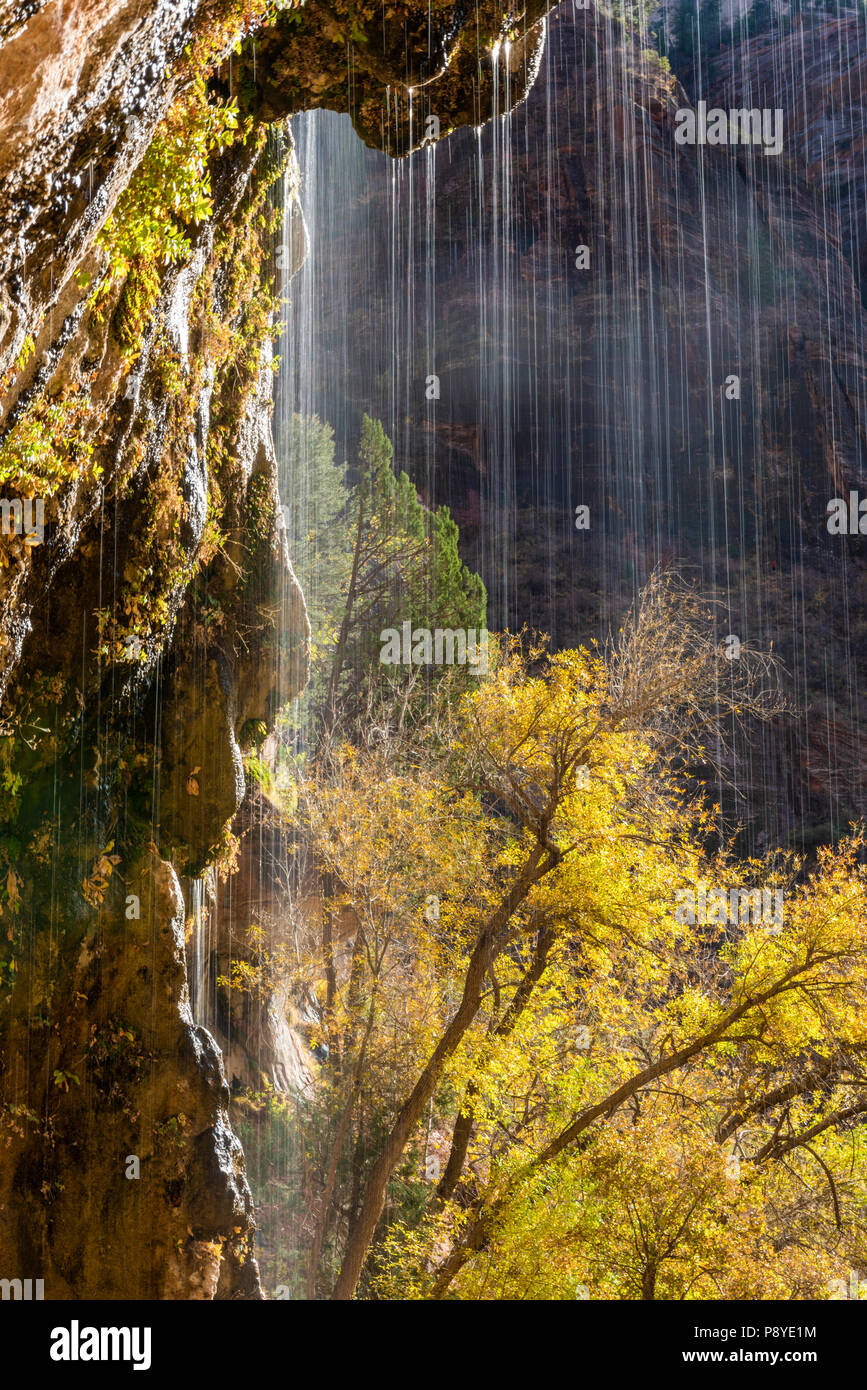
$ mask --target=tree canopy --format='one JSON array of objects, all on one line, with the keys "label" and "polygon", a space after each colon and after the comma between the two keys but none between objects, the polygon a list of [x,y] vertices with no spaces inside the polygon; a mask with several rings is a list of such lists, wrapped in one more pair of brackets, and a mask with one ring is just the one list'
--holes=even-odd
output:
[{"label": "tree canopy", "polygon": [[293,1105],[311,1192],[301,1254],[308,1294],[341,1298],[821,1298],[865,1256],[863,1115],[867,1113],[865,875],[858,833],[809,864],[792,856],[745,860],[712,845],[713,808],[696,795],[685,770],[733,719],[776,717],[781,707],[772,666],[758,653],[745,652],[736,678],[689,592],[658,575],[607,650],[549,652],[544,644],[502,636],[492,672],[469,688],[453,688],[446,674],[413,726],[385,721],[376,740],[334,739],[301,779],[297,814],[317,864],[317,892],[307,904],[305,956],[324,1060],[316,1092]]}]

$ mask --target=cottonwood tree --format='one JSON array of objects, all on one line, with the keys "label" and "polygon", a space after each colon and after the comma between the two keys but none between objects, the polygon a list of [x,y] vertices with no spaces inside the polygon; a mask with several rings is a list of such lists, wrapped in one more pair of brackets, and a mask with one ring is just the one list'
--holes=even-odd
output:
[{"label": "cottonwood tree", "polygon": [[[867,1106],[864,1005],[867,986],[865,877],[855,841],[823,854],[819,870],[787,894],[784,928],[771,934],[765,924],[728,924],[711,950],[705,933],[674,952],[664,990],[655,979],[649,992],[633,974],[628,992],[640,1029],[611,1027],[613,998],[606,1002],[595,992],[597,1020],[581,1080],[562,1072],[563,1096],[549,1072],[538,1111],[512,1117],[510,1154],[495,1168],[488,1151],[482,1179],[462,1205],[451,1250],[425,1282],[426,1296],[443,1297],[475,1259],[493,1262],[506,1288],[539,1284],[538,1272],[503,1267],[518,1236],[524,1249],[531,1237],[541,1260],[546,1243],[598,1297],[821,1297],[829,1278],[863,1257],[864,1146],[860,1128]],[[621,987],[627,949],[621,949],[612,976]],[[466,1280],[465,1293],[473,1298],[476,1275]],[[488,1127],[486,1143],[499,1145]]]},{"label": "cottonwood tree", "polygon": [[[405,1192],[420,1137],[453,1130],[443,1180],[427,1201],[428,1267],[445,1240],[453,1247],[427,1287],[441,1297],[506,1226],[536,1181],[549,1188],[555,1171],[614,1115],[646,1104],[648,1092],[695,1072],[700,1058],[736,1053],[791,1014],[795,998],[810,1012],[840,989],[848,1029],[861,965],[854,939],[802,939],[795,954],[788,929],[777,938],[759,924],[753,962],[739,992],[730,989],[744,963],[728,955],[744,929],[739,921],[719,932],[675,920],[673,890],[708,879],[736,888],[780,883],[779,865],[713,862],[698,847],[709,820],[685,799],[678,770],[708,729],[712,713],[730,718],[773,713],[781,707],[767,662],[746,659],[737,682],[690,598],[659,579],[604,654],[523,652],[507,642],[492,678],[433,715],[415,752],[348,748],[310,779],[301,794],[312,844],[339,887],[334,899],[353,925],[340,1003],[345,1038],[339,1129],[328,1165],[331,1225],[341,1265],[333,1296],[352,1297],[367,1263],[367,1287],[376,1288],[393,1249],[382,1212],[398,1171]],[[769,1094],[809,1076],[798,1031],[775,1041],[781,1075]],[[861,1043],[856,1029],[834,1039],[828,1016],[821,1043],[852,1059]],[[349,1194],[337,1192],[343,1145],[354,1146]],[[823,1131],[837,1133],[854,1119],[851,1106],[835,1106]],[[847,893],[860,891],[850,864],[839,882],[829,866],[824,881]],[[641,1065],[622,1043],[641,1025]],[[724,1156],[726,1140],[718,1113],[709,1141]],[[365,1142],[356,1128],[352,1113],[364,1114]],[[585,1055],[575,1038],[597,1038]],[[647,1053],[648,1037],[659,1037],[658,1053]],[[657,1287],[645,1269],[641,1288]],[[510,1057],[521,1073],[509,1080]]]}]

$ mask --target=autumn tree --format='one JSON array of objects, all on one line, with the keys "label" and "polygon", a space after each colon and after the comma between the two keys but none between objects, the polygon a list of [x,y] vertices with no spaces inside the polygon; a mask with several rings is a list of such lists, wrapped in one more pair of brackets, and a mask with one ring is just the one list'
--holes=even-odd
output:
[{"label": "autumn tree", "polygon": [[[843,1105],[838,1088],[860,1085],[863,885],[852,846],[803,886],[799,866],[711,859],[700,847],[707,819],[684,795],[681,769],[716,722],[775,712],[781,708],[768,662],[748,651],[737,682],[690,596],[658,577],[605,654],[525,652],[508,642],[490,679],[433,712],[418,747],[336,750],[302,789],[303,812],[316,853],[334,876],[334,905],[347,922],[344,971],[331,1010],[343,1043],[327,1183],[332,1247],[341,1261],[333,1296],[351,1297],[359,1284],[385,1297],[399,1284],[438,1298],[472,1283],[481,1262],[502,1256],[510,1229],[520,1251],[541,1191],[572,1211],[579,1192],[571,1165],[592,1150],[597,1167],[588,1167],[596,1214],[627,1190],[629,1142],[621,1142],[622,1165],[606,1185],[605,1136],[647,1129],[657,1138],[660,1166],[682,1173],[688,1220],[676,1231],[647,1184],[648,1209],[624,1214],[615,1267],[635,1248],[619,1296],[663,1297],[675,1287],[704,1289],[724,1250],[760,1243],[764,1255],[743,1277],[755,1289],[812,1284],[833,1264],[833,1241],[820,1234],[826,1197],[846,1225],[858,1197],[818,1150],[814,1166],[831,1174],[805,1218],[818,1253],[798,1262],[789,1193],[731,1203],[731,1102],[762,1077],[756,1112],[793,1127],[785,1154],[795,1151],[801,1107],[823,1107],[800,1138],[838,1143],[858,1119],[860,1100]],[[748,899],[753,885],[786,896],[786,924],[680,920],[672,896],[708,880]],[[419,1201],[415,1165],[433,1150],[446,1170]],[[771,1174],[778,1150],[766,1140],[742,1161]],[[592,1275],[573,1258],[569,1278],[589,1285]],[[694,1283],[671,1282],[684,1259]],[[629,1245],[628,1221],[646,1234]],[[715,1256],[703,1234],[718,1231]],[[643,1139],[634,1162],[653,1151]]]}]

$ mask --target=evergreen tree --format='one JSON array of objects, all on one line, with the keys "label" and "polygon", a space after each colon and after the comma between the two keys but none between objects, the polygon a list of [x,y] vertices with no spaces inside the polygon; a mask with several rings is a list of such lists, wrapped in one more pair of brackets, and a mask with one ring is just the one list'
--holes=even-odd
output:
[{"label": "evergreen tree", "polygon": [[679,0],[674,15],[672,26],[672,46],[675,51],[679,68],[684,66],[694,57],[696,49],[696,0]]},{"label": "evergreen tree", "polygon": [[311,625],[313,659],[332,639],[335,612],[339,612],[341,592],[348,576],[350,559],[343,519],[350,493],[345,466],[336,464],[333,429],[316,416],[294,415],[289,423],[282,455],[285,461],[281,474],[281,498],[293,567],[304,594]]},{"label": "evergreen tree", "polygon": [[701,0],[699,32],[702,56],[706,59],[715,55],[721,47],[722,39],[721,0]]},{"label": "evergreen tree", "polygon": [[[294,422],[289,451],[295,482],[307,477],[298,499],[287,508],[301,582],[310,604],[313,641],[311,682],[305,700],[313,726],[311,747],[333,733],[352,738],[372,706],[393,703],[405,719],[449,668],[382,662],[384,630],[443,629],[479,633],[486,623],[486,592],[481,579],[463,564],[458,549],[459,531],[446,506],[433,511],[421,503],[406,471],[395,472],[392,445],[380,423],[364,415],[353,486],[346,485],[344,472],[335,466],[333,432],[316,419]],[[465,667],[450,671],[457,687],[474,679]]]},{"label": "evergreen tree", "polygon": [[764,33],[770,30],[773,24],[773,11],[771,0],[754,0],[747,17],[747,32],[750,38]]}]

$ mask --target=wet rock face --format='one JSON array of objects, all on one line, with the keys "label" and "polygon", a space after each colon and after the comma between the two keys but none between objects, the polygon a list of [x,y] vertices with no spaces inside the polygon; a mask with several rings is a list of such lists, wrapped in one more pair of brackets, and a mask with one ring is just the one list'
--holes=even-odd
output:
[{"label": "wet rock face", "polygon": [[244,793],[239,747],[249,720],[268,722],[305,681],[309,624],[285,546],[270,425],[271,349],[267,309],[271,285],[268,188],[290,152],[257,136],[213,161],[213,215],[195,234],[185,263],[162,268],[156,298],[132,359],[117,343],[118,291],[100,313],[79,290],[59,335],[36,344],[33,389],[71,384],[84,403],[83,433],[98,463],[47,500],[45,541],[31,548],[7,536],[0,605],[7,640],[3,652],[3,758],[18,792],[3,808],[4,942],[0,988],[0,1129],[9,1161],[0,1184],[1,1267],[40,1269],[47,1297],[260,1298],[252,1246],[253,1215],[240,1144],[230,1128],[225,1070],[217,1044],[190,1013],[185,952],[186,916],[176,868],[197,868],[213,857]]},{"label": "wet rock face", "polygon": [[[316,947],[306,909],[313,877],[302,840],[291,832],[286,816],[256,785],[249,787],[232,827],[239,845],[233,873],[223,876],[208,872],[195,905],[199,915],[191,945],[191,987],[196,1013],[220,1045],[230,1086],[260,1092],[266,1087],[300,1096],[312,1086],[316,1065],[308,1028],[315,1017],[308,1000],[280,982],[276,987],[270,967],[271,961],[303,958]],[[240,962],[249,972],[242,988],[227,988]],[[195,897],[191,882],[184,886],[191,908]]]},{"label": "wet rock face", "polygon": [[[463,125],[478,125],[522,101],[535,80],[544,44],[543,18],[551,6],[544,0],[506,7],[497,0],[484,0],[470,7],[448,2],[420,6],[411,0],[386,7],[357,5],[344,0],[326,5],[317,0],[307,0],[302,9],[282,14],[257,39],[255,62],[249,55],[238,72],[237,89],[244,104],[263,119],[273,120],[297,111],[318,107],[349,114],[358,133],[369,146],[400,156],[421,145],[434,129],[427,120],[435,116],[435,138]],[[495,47],[503,53],[498,66],[491,59]]]},{"label": "wet rock face", "polygon": [[[44,313],[50,313],[147,147],[156,126],[193,71],[183,51],[210,26],[233,14],[232,0],[35,0],[6,7],[7,20],[0,32],[0,373],[8,367]],[[381,7],[310,0],[281,12],[272,26],[255,28],[268,11],[264,4],[249,5],[251,38],[242,57],[225,63],[218,86],[238,97],[241,109],[268,123],[315,105],[350,112],[364,140],[400,155],[425,138],[427,116],[435,113],[443,131],[464,124],[477,124],[522,99],[535,77],[542,49],[547,0],[512,6],[487,0],[467,11],[463,5],[403,3],[390,8],[385,19]],[[489,52],[496,41],[506,42],[509,56],[496,85]],[[407,87],[422,82],[413,111]]]},{"label": "wet rock face", "polygon": [[[41,933],[18,986],[29,995],[30,1011],[14,1015],[4,1037],[4,1096],[14,1113],[0,1177],[0,1261],[4,1268],[39,1271],[48,1298],[200,1298],[255,1296],[259,1276],[248,1248],[252,1206],[240,1146],[227,1121],[229,1096],[220,1055],[209,1033],[193,1026],[186,984],[183,898],[171,864],[146,854],[127,867],[126,894],[116,886],[87,925],[65,919],[52,939]],[[130,920],[126,908],[133,895],[141,917]],[[38,906],[51,913],[52,902],[41,899]]]},{"label": "wet rock face", "polygon": [[36,319],[45,312],[88,247],[145,150],[177,87],[176,64],[191,36],[202,0],[48,0],[44,3],[10,6],[0,49],[0,366],[2,371],[16,355]]},{"label": "wet rock face", "polygon": [[[727,109],[744,107],[783,109],[785,114],[784,151],[797,162],[820,197],[830,236],[838,238],[867,305],[867,51],[864,44],[863,18],[855,14],[825,15],[816,10],[784,36],[764,35],[744,45],[735,44],[712,63],[707,103]],[[798,101],[791,101],[788,94],[797,91]]]}]

